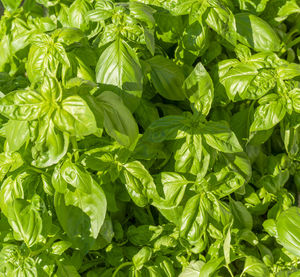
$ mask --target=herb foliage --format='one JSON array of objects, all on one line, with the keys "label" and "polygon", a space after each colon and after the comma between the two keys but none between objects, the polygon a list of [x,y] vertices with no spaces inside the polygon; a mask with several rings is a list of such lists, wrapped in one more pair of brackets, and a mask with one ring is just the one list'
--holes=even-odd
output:
[{"label": "herb foliage", "polygon": [[272,277],[299,276],[300,270],[300,2],[296,0],[153,0],[120,1],[100,0],[1,0],[5,9],[0,21],[0,276],[111,277],[133,276],[174,277],[239,276]]}]

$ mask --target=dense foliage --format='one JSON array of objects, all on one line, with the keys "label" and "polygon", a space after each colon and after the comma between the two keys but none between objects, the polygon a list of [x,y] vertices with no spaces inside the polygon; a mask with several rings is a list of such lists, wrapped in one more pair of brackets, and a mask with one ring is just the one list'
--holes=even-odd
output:
[{"label": "dense foliage", "polygon": [[112,277],[139,276],[143,277],[274,276],[300,277],[300,0],[142,0],[117,2],[105,0],[1,0],[5,9],[0,24],[0,276]]}]

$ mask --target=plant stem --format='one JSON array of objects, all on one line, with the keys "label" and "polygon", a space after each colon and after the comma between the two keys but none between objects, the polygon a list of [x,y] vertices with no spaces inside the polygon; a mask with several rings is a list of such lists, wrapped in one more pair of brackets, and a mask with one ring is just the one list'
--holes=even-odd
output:
[{"label": "plant stem", "polygon": [[228,270],[231,276],[231,277],[235,277],[234,276],[231,270],[229,265],[226,265],[226,267]]},{"label": "plant stem", "polygon": [[28,168],[40,174],[44,174],[47,173],[42,170],[37,168],[36,168],[32,166],[28,166]]},{"label": "plant stem", "polygon": [[146,206],[146,209],[147,213],[152,221],[154,225],[155,222],[152,214],[150,208],[150,206]]},{"label": "plant stem", "polygon": [[75,136],[72,136],[71,139],[72,147],[74,152],[74,156],[75,162],[77,162],[79,158],[78,146],[77,141]]},{"label": "plant stem", "polygon": [[117,267],[112,276],[112,277],[116,277],[118,272],[123,268],[127,266],[132,265],[132,262],[126,262]]},{"label": "plant stem", "polygon": [[41,249],[31,252],[30,255],[32,257],[39,255],[39,254],[50,247],[54,242],[57,238],[56,236],[52,237]]},{"label": "plant stem", "polygon": [[286,49],[287,47],[287,49],[292,47],[299,43],[300,43],[300,37],[297,37],[296,39],[287,44]]}]

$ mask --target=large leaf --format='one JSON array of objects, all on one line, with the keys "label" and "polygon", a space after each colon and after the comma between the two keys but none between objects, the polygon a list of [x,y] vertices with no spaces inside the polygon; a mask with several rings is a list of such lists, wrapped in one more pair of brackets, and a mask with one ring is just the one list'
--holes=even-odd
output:
[{"label": "large leaf", "polygon": [[137,55],[133,49],[122,39],[117,39],[106,48],[102,53],[98,61],[96,69],[96,79],[98,83],[114,85],[124,90],[128,93],[128,97],[124,99],[126,105],[133,109],[137,108],[137,100],[141,95],[143,80],[143,76],[141,66]]},{"label": "large leaf", "polygon": [[3,4],[5,8],[6,9],[10,11],[13,11],[17,9],[20,5],[22,1],[23,0],[1,0],[1,1]]},{"label": "large leaf", "polygon": [[202,135],[198,134],[192,135],[187,135],[185,140],[180,147],[175,153],[174,160],[175,158],[175,170],[179,172],[186,173],[190,173],[196,175],[198,174],[202,176],[205,176],[208,170],[210,162],[210,154],[214,151],[209,151],[209,146],[203,140]]},{"label": "large leaf", "polygon": [[266,277],[270,276],[270,273],[267,266],[261,261],[257,258],[253,256],[247,256],[246,259],[244,267],[243,274],[246,273],[251,276],[255,276],[253,277],[260,276],[266,276]]},{"label": "large leaf", "polygon": [[187,129],[186,124],[186,118],[183,116],[167,116],[155,121],[148,127],[144,135],[144,138],[148,141],[156,143],[161,142],[166,140],[170,140],[182,138],[186,135],[185,130]]},{"label": "large leaf", "polygon": [[275,87],[276,81],[274,77],[275,73],[274,70],[261,68],[253,63],[249,63],[245,64],[244,63],[240,63],[227,71],[226,75],[223,75],[220,81],[224,85],[227,94],[229,98],[233,101],[243,100],[248,99],[256,99],[262,96]]},{"label": "large leaf", "polygon": [[214,88],[212,80],[205,68],[201,63],[198,63],[192,72],[185,80],[183,85],[186,94],[189,100],[192,104],[194,109],[204,115],[206,115],[209,113],[212,103],[214,95]]},{"label": "large leaf", "polygon": [[250,128],[251,133],[252,132],[271,129],[273,127],[281,121],[284,117],[286,113],[286,109],[282,102],[280,101],[271,101],[271,102],[259,106],[255,111],[254,116],[254,120]]},{"label": "large leaf", "polygon": [[134,118],[129,110],[123,103],[120,97],[114,93],[109,91],[105,91],[99,95],[96,99],[96,104],[98,105],[98,109],[102,110],[105,130],[109,135],[115,139],[121,144],[128,147],[135,143],[137,139],[138,133],[138,127],[136,123]]},{"label": "large leaf", "polygon": [[145,167],[138,161],[134,161],[128,163],[124,165],[121,173],[121,177],[125,185],[130,196],[136,205],[143,207],[147,205],[153,197],[153,196],[157,196],[156,189],[154,182],[152,177]]},{"label": "large leaf", "polygon": [[296,207],[292,207],[287,210],[280,214],[280,215],[276,222],[279,243],[283,245],[288,251],[297,256],[300,257],[300,208]]},{"label": "large leaf", "polygon": [[28,56],[27,67],[26,67],[29,80],[33,83],[41,81],[44,76],[51,75],[55,76],[58,70],[60,63],[65,65],[70,66],[70,62],[69,61],[65,50],[62,44],[58,42],[54,42],[52,38],[45,34],[37,36],[33,38],[33,43],[30,49]]},{"label": "large leaf", "polygon": [[156,56],[146,61],[151,67],[150,76],[151,74],[151,80],[156,90],[160,94],[165,98],[171,100],[184,100],[185,96],[182,88],[185,77],[181,68],[172,61],[162,56]]},{"label": "large leaf", "polygon": [[208,12],[206,20],[206,23],[215,31],[221,36],[225,38],[228,42],[235,46],[237,38],[237,37],[235,21],[235,18],[231,10],[221,3],[221,1],[217,0],[209,0],[211,1],[206,1],[209,3],[210,7],[208,8]]},{"label": "large leaf", "polygon": [[0,181],[2,181],[6,174],[11,171],[15,171],[18,168],[23,164],[23,161],[21,155],[17,152],[12,153],[8,152],[6,153],[1,153],[0,156]]},{"label": "large leaf", "polygon": [[62,131],[62,132],[66,132],[73,136],[84,136],[92,134],[96,132],[97,128],[96,121],[94,115],[85,101],[78,95],[73,95],[75,96],[70,96],[63,100],[58,107],[55,113],[53,121],[56,127]]},{"label": "large leaf", "polygon": [[8,215],[8,220],[15,233],[16,240],[23,240],[29,247],[33,245],[38,242],[40,238],[39,236],[42,231],[42,219],[40,215],[37,207],[35,207],[33,203],[31,205],[28,201],[21,199],[16,199],[13,203],[13,207]]},{"label": "large leaf", "polygon": [[279,37],[269,24],[262,19],[252,14],[248,13],[241,13],[235,15],[236,26],[238,35],[238,40],[244,44],[252,48],[256,51],[279,51],[281,47],[281,43]]},{"label": "large leaf", "polygon": [[178,206],[183,198],[185,193],[186,186],[188,185],[189,181],[185,179],[182,175],[172,172],[163,172],[157,176],[156,175],[155,182],[160,198],[154,199],[152,205],[153,205],[159,208],[172,208]]},{"label": "large leaf", "polygon": [[29,121],[37,119],[45,114],[47,110],[47,104],[45,100],[41,95],[34,91],[30,90],[18,90],[10,93],[4,97],[0,99],[0,110],[1,114],[11,119],[16,120],[24,120]]},{"label": "large leaf", "polygon": [[208,145],[209,145],[219,151],[227,153],[242,152],[243,150],[238,141],[238,140],[235,135],[226,125],[227,124],[222,124],[222,122],[217,122],[209,121],[204,127],[202,131],[206,141]]},{"label": "large leaf", "polygon": [[107,204],[105,194],[95,181],[92,181],[91,186],[91,193],[86,193],[78,189],[77,188],[74,192],[69,190],[63,194],[56,192],[54,202],[55,210],[59,221],[61,225],[73,244],[74,247],[79,247],[84,252],[89,250],[95,242],[105,218]]},{"label": "large leaf", "polygon": [[201,243],[201,238],[205,232],[207,225],[207,215],[205,211],[201,202],[202,198],[201,195],[197,194],[189,199],[186,203],[181,217],[180,230],[180,236],[185,238],[190,242],[188,243],[194,244]]},{"label": "large leaf", "polygon": [[44,168],[50,166],[59,162],[67,152],[69,144],[69,136],[67,133],[59,131],[55,126],[52,120],[42,119],[39,124],[39,133],[34,145],[32,148],[33,165]]}]

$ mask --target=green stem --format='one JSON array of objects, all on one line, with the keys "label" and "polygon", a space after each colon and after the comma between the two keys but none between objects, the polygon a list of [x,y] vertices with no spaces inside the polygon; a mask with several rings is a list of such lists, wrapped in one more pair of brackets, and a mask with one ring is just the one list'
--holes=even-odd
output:
[{"label": "green stem", "polygon": [[79,158],[78,146],[77,141],[75,136],[72,136],[71,139],[72,146],[74,153],[75,162],[77,162]]},{"label": "green stem", "polygon": [[128,241],[129,240],[126,240],[122,242],[117,244],[117,245],[121,247],[122,246],[126,245]]},{"label": "green stem", "polygon": [[42,170],[37,168],[36,168],[32,166],[28,166],[28,168],[40,174],[45,174],[47,173]]},{"label": "green stem", "polygon": [[286,49],[287,47],[287,49],[292,47],[299,43],[300,43],[300,37],[297,37],[296,39],[287,44]]},{"label": "green stem", "polygon": [[58,238],[55,236],[51,238],[41,249],[31,252],[30,255],[32,257],[39,255],[39,254],[49,248],[54,242],[54,241]]},{"label": "green stem", "polygon": [[152,221],[154,225],[155,222],[152,214],[150,208],[150,206],[146,206],[146,209],[147,213]]},{"label": "green stem", "polygon": [[234,276],[231,270],[229,265],[226,265],[226,267],[229,272],[231,276],[231,277],[235,277]]},{"label": "green stem", "polygon": [[118,267],[117,267],[112,276],[112,277],[116,277],[118,272],[123,268],[128,266],[132,265],[132,262],[126,262],[122,264]]}]

